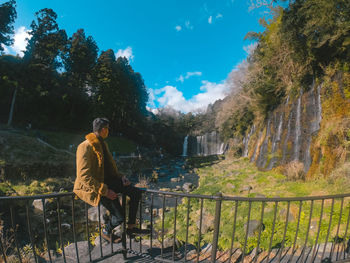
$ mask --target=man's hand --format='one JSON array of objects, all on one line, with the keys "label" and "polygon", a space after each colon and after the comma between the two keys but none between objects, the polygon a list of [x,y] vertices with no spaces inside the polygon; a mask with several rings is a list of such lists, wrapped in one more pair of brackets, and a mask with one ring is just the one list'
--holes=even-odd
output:
[{"label": "man's hand", "polygon": [[132,183],[124,176],[122,178],[122,182],[124,186],[128,186]]},{"label": "man's hand", "polygon": [[114,200],[118,197],[118,194],[113,191],[114,190],[108,189],[106,197],[109,199]]}]

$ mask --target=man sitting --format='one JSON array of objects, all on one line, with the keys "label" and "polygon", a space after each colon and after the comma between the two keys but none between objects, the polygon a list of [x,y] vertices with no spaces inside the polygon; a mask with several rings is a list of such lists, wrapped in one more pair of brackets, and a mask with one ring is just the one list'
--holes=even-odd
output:
[{"label": "man sitting", "polygon": [[112,230],[123,222],[124,217],[122,208],[118,198],[118,193],[126,194],[130,197],[128,222],[127,227],[127,235],[138,234],[148,234],[149,230],[142,230],[136,227],[136,216],[139,203],[141,196],[141,190],[131,185],[130,181],[122,174],[118,170],[116,165],[105,141],[109,134],[109,120],[105,118],[96,118],[93,122],[93,132],[86,135],[86,140],[77,147],[76,160],[77,175],[74,186],[74,193],[85,202],[96,207],[100,203],[108,210],[110,215],[103,215],[106,220],[101,236],[106,240],[110,242],[118,242],[122,239],[116,236],[112,236]]}]

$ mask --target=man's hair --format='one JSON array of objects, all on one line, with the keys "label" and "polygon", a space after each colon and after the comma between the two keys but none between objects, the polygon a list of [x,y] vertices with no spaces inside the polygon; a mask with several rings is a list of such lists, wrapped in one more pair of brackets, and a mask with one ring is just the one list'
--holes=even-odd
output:
[{"label": "man's hair", "polygon": [[102,128],[108,127],[110,122],[107,118],[96,118],[95,120],[94,118],[93,125],[93,132],[99,132],[103,129]]}]

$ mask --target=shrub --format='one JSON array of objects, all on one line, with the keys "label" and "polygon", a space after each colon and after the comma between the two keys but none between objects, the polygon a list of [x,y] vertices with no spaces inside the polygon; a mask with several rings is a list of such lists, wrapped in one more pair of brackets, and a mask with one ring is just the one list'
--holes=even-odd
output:
[{"label": "shrub", "polygon": [[305,179],[304,164],[301,162],[297,161],[293,161],[285,165],[285,166],[283,170],[284,175],[286,176],[288,180],[300,180],[300,179],[304,180]]}]

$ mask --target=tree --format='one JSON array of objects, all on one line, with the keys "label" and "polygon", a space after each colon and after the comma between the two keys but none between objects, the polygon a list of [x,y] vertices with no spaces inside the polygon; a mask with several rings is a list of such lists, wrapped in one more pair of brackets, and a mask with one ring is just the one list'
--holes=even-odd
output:
[{"label": "tree", "polygon": [[8,116],[4,115],[0,115],[0,119],[6,120],[5,119],[7,116],[7,122],[8,126],[12,126],[13,115],[15,108],[15,103],[19,88],[21,84],[22,76],[22,60],[20,57],[16,57],[11,55],[4,55],[0,57],[0,70],[1,74],[0,83],[0,112],[7,113],[8,111]]},{"label": "tree", "polygon": [[110,49],[102,52],[97,61],[96,66],[94,70],[94,81],[92,93],[94,102],[95,110],[94,110],[96,115],[103,115],[109,118],[112,123],[112,131],[116,131],[116,128],[120,130],[120,120],[122,116],[121,107],[122,109],[125,99],[121,96],[121,92],[118,88],[119,82],[115,56],[113,51],[114,50]]},{"label": "tree", "polygon": [[64,63],[67,74],[77,82],[76,84],[80,86],[84,86],[89,79],[91,79],[91,74],[94,67],[96,63],[98,51],[97,45],[92,36],[86,38],[85,33],[83,29],[79,29],[72,37],[68,40]]},{"label": "tree", "polygon": [[310,64],[315,73],[322,73],[324,67],[334,60],[339,59],[343,61],[349,60],[350,56],[350,2],[347,0],[335,0],[331,1],[325,0],[297,0],[285,10],[283,15],[281,32],[292,48],[295,54],[300,57],[301,62]]},{"label": "tree", "polygon": [[15,10],[16,4],[15,0],[11,0],[0,5],[0,56],[4,50],[4,49],[3,45],[8,46],[12,44],[13,42],[12,36],[14,33],[14,28],[13,24],[17,16],[16,9]]},{"label": "tree", "polygon": [[60,30],[56,21],[58,15],[51,9],[45,8],[35,13],[37,21],[34,20],[31,24],[31,29],[32,29],[29,33],[31,37],[28,42],[24,56],[24,60],[28,62],[33,65],[36,65],[43,68],[56,69],[60,66],[60,61],[58,57],[63,51],[66,44],[67,38],[65,30]]},{"label": "tree", "polygon": [[97,44],[91,36],[86,37],[83,29],[80,29],[68,40],[63,62],[65,67],[65,73],[63,74],[65,78],[64,97],[63,102],[65,106],[64,109],[65,115],[69,117],[66,122],[69,127],[81,127],[85,123],[89,122],[91,103],[89,92],[89,88],[92,84],[92,78],[93,70],[96,64],[98,49]]}]

